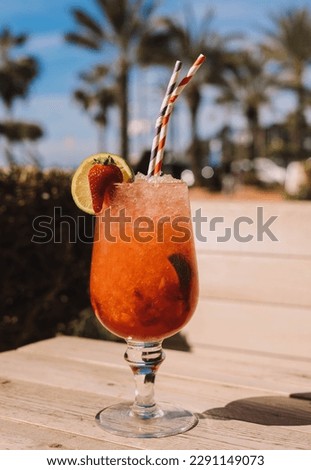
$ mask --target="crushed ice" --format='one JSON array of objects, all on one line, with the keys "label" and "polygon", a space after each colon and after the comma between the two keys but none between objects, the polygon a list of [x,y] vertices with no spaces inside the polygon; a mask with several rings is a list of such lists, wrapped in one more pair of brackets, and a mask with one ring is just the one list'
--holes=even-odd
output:
[{"label": "crushed ice", "polygon": [[141,173],[137,173],[135,177],[135,182],[144,181],[151,183],[181,183],[183,182],[179,179],[174,178],[173,176],[169,174],[159,175],[154,175],[150,177]]}]

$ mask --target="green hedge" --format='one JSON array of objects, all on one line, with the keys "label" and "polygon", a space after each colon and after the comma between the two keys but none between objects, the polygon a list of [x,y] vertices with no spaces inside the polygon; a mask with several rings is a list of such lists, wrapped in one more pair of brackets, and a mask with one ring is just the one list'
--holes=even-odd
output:
[{"label": "green hedge", "polygon": [[[0,169],[0,229],[1,249],[0,253],[1,281],[1,312],[0,329],[1,339],[0,348],[3,350],[17,347],[26,343],[53,336],[60,332],[66,332],[82,310],[89,308],[88,283],[91,245],[82,242],[70,243],[68,224],[64,223],[65,215],[72,217],[72,225],[82,213],[76,207],[72,200],[70,189],[71,174],[65,171],[55,170],[44,172],[36,169],[24,167],[17,167],[7,171]],[[50,220],[51,227],[55,227],[55,235],[62,243],[56,243],[50,235],[51,240],[44,243],[34,243],[32,240],[35,234],[39,237],[33,226],[34,219],[39,216],[44,216],[45,220]],[[92,216],[85,215],[86,226],[90,232],[92,226]],[[54,212],[58,206],[60,215]]]}]

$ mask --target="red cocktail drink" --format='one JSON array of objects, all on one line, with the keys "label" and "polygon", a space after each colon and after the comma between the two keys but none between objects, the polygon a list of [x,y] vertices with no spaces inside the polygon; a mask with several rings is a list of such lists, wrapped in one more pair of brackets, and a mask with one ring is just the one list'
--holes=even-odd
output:
[{"label": "red cocktail drink", "polygon": [[124,183],[115,185],[108,207],[104,206],[102,212],[97,216],[92,258],[91,277],[91,300],[95,313],[104,326],[117,335],[129,340],[148,342],[162,339],[172,335],[181,329],[191,317],[196,306],[198,294],[198,279],[187,187],[185,183],[164,177],[151,180],[138,179],[133,183]]}]

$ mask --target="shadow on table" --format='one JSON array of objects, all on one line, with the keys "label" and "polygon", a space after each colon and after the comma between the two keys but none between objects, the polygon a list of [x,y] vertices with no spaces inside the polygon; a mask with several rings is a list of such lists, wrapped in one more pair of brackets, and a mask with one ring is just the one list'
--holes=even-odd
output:
[{"label": "shadow on table", "polygon": [[230,402],[224,408],[216,408],[207,410],[197,416],[201,419],[238,420],[265,425],[277,425],[288,426],[311,425],[311,393],[295,393],[287,397],[281,396],[263,396],[246,398]]}]

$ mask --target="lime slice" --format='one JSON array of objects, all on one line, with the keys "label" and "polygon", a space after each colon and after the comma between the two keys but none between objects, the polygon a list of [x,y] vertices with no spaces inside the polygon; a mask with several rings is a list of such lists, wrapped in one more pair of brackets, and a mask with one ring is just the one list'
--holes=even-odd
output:
[{"label": "lime slice", "polygon": [[92,205],[92,199],[88,179],[88,174],[90,169],[94,163],[103,163],[110,158],[112,159],[114,164],[118,166],[122,173],[124,182],[131,182],[134,178],[134,172],[125,160],[121,157],[115,154],[101,153],[91,155],[83,160],[73,175],[71,187],[72,196],[76,205],[83,211],[90,214],[95,214]]}]

